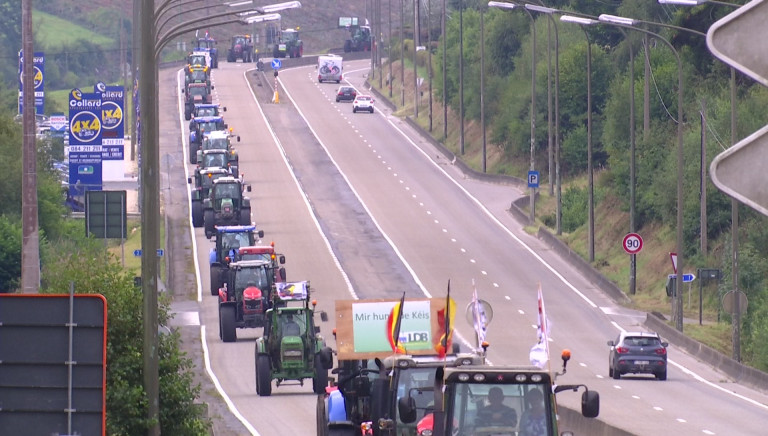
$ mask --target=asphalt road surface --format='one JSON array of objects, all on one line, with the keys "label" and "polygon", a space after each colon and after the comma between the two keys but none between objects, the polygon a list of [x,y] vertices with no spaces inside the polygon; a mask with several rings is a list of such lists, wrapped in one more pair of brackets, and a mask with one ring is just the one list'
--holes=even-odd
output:
[{"label": "asphalt road surface", "polygon": [[[252,188],[253,220],[287,257],[288,280],[310,280],[319,308],[333,314],[334,300],[360,298],[398,298],[402,295],[444,297],[450,278],[452,295],[460,309],[456,325],[458,340],[469,348],[473,330],[462,314],[475,285],[481,297],[492,304],[495,316],[489,327],[489,360],[494,364],[528,364],[528,352],[536,340],[536,292],[542,288],[551,325],[550,347],[555,358],[566,347],[574,356],[561,383],[583,383],[601,393],[601,420],[637,435],[762,435],[768,420],[768,396],[730,382],[720,373],[671,346],[668,380],[663,382],[642,376],[611,380],[607,375],[607,341],[615,337],[619,329],[639,330],[646,315],[622,308],[523,228],[507,211],[511,201],[524,194],[513,186],[482,182],[465,177],[456,166],[380,103],[373,114],[353,114],[350,103],[334,103],[335,84],[317,83],[313,66],[280,71],[279,104],[271,103],[273,78],[247,72],[251,65],[222,63],[213,75],[217,100],[226,107],[225,120],[243,140],[236,145],[240,155],[240,170]],[[196,362],[203,387],[202,400],[210,403],[216,435],[247,435],[313,434],[315,430],[315,399],[310,384],[273,387],[272,397],[258,397],[255,392],[253,348],[259,329],[238,330],[238,342],[225,344],[219,340],[216,298],[210,295],[207,260],[211,244],[198,228],[190,231],[185,158],[186,123],[179,114],[178,71],[164,69],[160,74],[162,205],[168,215],[171,273],[169,288],[177,314],[174,324],[184,335],[185,347]],[[345,64],[345,79],[362,91],[367,69],[366,61]],[[578,410],[580,395],[564,392],[557,395],[560,404]],[[333,347],[332,320],[320,327],[329,344]]]}]

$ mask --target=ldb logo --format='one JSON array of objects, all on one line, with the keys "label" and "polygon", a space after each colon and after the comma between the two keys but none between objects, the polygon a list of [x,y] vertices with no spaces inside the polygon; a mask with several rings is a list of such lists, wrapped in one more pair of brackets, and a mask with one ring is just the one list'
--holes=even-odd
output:
[{"label": "ldb logo", "polygon": [[426,343],[430,341],[428,332],[409,332],[405,333],[401,333],[400,338],[400,342],[404,344],[408,344],[412,345]]}]

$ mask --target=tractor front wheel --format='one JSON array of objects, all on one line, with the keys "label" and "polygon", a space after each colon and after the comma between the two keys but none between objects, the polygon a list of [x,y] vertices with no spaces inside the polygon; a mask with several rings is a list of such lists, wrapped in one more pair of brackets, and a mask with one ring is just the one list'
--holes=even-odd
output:
[{"label": "tractor front wheel", "polygon": [[244,208],[240,210],[239,224],[242,225],[250,225],[251,223],[251,209],[249,208]]},{"label": "tractor front wheel", "polygon": [[257,355],[257,378],[258,394],[261,396],[271,396],[271,376],[270,359],[268,355]]}]

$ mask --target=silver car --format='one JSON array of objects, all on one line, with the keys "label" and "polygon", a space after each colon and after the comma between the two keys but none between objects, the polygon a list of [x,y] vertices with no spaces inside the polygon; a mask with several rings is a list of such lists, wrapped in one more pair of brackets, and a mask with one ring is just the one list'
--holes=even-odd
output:
[{"label": "silver car", "polygon": [[630,373],[635,374],[651,374],[660,380],[667,380],[667,342],[663,342],[657,333],[643,332],[621,332],[615,341],[606,342],[610,346],[609,357],[609,376],[618,380],[622,375]]}]

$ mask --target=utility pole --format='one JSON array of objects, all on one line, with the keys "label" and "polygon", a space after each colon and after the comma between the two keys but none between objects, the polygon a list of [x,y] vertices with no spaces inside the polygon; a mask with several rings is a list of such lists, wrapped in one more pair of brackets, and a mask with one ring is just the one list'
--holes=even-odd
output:
[{"label": "utility pole", "polygon": [[447,40],[446,27],[446,0],[442,1],[441,27],[443,46],[442,72],[443,86],[443,144],[447,143],[448,131],[447,106],[448,108],[447,79],[447,45],[446,38]]},{"label": "utility pole", "polygon": [[480,114],[482,134],[482,172],[487,173],[487,153],[485,117],[484,102],[485,81],[484,54],[484,7],[481,6],[480,13]]},{"label": "utility pole", "polygon": [[464,155],[465,150],[464,131],[464,99],[463,76],[463,10],[464,6],[462,0],[460,0],[459,3],[459,95],[459,110],[460,132],[460,154]]},{"label": "utility pole", "polygon": [[432,65],[432,58],[431,51],[432,53],[431,40],[431,9],[428,1],[425,5],[426,13],[427,33],[426,37],[427,43],[426,42],[427,51],[427,64],[428,86],[428,101],[429,123],[429,132],[433,132],[433,101],[432,80],[433,76]]},{"label": "utility pole", "polygon": [[39,292],[40,278],[39,231],[36,167],[36,132],[34,68],[34,53],[32,27],[32,0],[22,0],[22,58],[23,70],[22,125],[23,129],[22,158],[22,254],[21,264],[22,268],[21,287],[23,294],[35,294]]},{"label": "utility pole", "polygon": [[401,52],[400,56],[401,60],[400,64],[401,80],[401,108],[405,105],[405,85],[404,69],[405,55],[404,32],[405,17],[404,12],[404,0],[400,0],[400,34]]},{"label": "utility pole", "polygon": [[154,0],[141,0],[140,19],[140,40],[141,52],[139,73],[141,118],[142,158],[140,171],[143,190],[141,198],[142,208],[141,220],[142,236],[142,255],[141,270],[143,297],[143,379],[147,402],[147,419],[154,424],[148,428],[147,436],[160,436],[159,413],[159,383],[158,326],[158,260],[156,252],[159,247],[159,231],[160,213],[158,193],[159,189],[159,150],[157,142],[159,124],[157,120],[159,113],[157,74],[157,65],[155,55],[156,37]]},{"label": "utility pole", "polygon": [[417,120],[419,116],[419,93],[417,63],[417,53],[418,41],[420,34],[420,19],[419,12],[420,14],[419,0],[414,0],[414,26],[413,41],[414,49],[413,53],[414,91],[414,116]]}]

